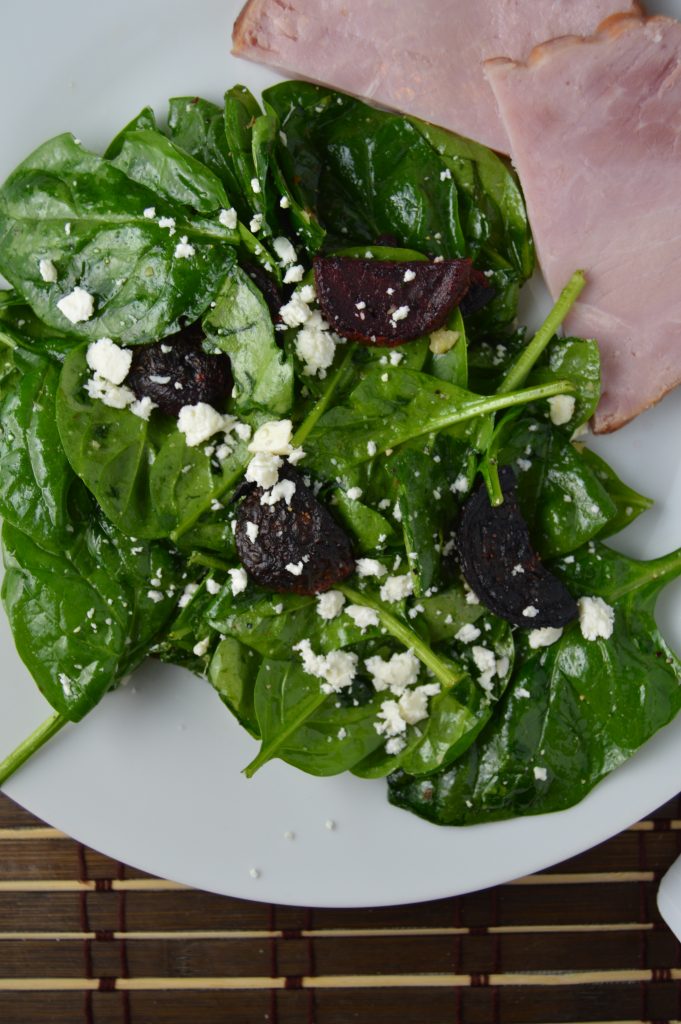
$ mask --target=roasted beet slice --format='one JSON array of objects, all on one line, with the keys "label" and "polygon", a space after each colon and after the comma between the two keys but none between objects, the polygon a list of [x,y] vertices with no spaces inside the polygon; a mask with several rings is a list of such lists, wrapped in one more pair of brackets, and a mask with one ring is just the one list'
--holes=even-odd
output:
[{"label": "roasted beet slice", "polygon": [[419,261],[398,262],[338,256],[314,258],[315,284],[319,303],[325,318],[337,334],[363,344],[392,347],[429,333],[442,326],[451,312],[461,301],[469,287],[472,263],[467,259],[452,259],[439,262]]},{"label": "roasted beet slice", "polygon": [[183,406],[204,402],[222,410],[232,388],[232,378],[229,358],[225,355],[207,355],[200,344],[203,334],[200,325],[196,324],[159,342],[134,348],[131,368],[125,382],[138,398],[149,397],[164,414],[177,415]]},{"label": "roasted beet slice", "polygon": [[280,479],[295,482],[295,490],[289,503],[283,497],[271,505],[260,502],[265,492],[259,487],[250,490],[237,511],[235,536],[238,554],[249,576],[258,584],[274,592],[310,595],[328,590],[354,572],[355,562],[349,538],[327,509],[304,483],[301,475],[285,465],[279,472]]},{"label": "roasted beet slice", "polygon": [[575,601],[562,582],[547,570],[532,547],[527,526],[517,500],[515,476],[511,467],[503,467],[499,473],[504,500],[500,506],[492,507],[484,481],[479,485],[463,507],[458,529],[457,546],[464,578],[484,605],[497,615],[513,624],[527,628],[565,625],[577,616],[578,609]]}]

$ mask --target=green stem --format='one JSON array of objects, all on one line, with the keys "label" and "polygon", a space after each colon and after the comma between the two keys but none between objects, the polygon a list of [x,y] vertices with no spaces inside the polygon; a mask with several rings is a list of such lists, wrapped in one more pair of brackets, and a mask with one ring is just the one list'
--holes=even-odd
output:
[{"label": "green stem", "polygon": [[653,583],[661,584],[670,582],[681,575],[681,547],[665,555],[639,563],[647,570],[644,576],[638,576],[625,582],[607,594],[607,600],[612,601],[617,601],[629,594]]},{"label": "green stem", "polygon": [[523,384],[535,363],[565,318],[586,284],[586,279],[583,271],[578,270],[572,276],[563,290],[550,313],[529,344],[525,347],[507,373],[498,390],[498,394],[507,393],[516,389]]},{"label": "green stem", "polygon": [[329,379],[325,390],[296,431],[292,440],[293,446],[301,446],[314,428],[316,424],[328,407],[333,397],[338,384],[346,369],[352,360],[356,345],[352,343],[348,345],[343,358],[337,368]]},{"label": "green stem", "polygon": [[229,569],[235,567],[233,563],[220,558],[218,556],[209,554],[198,550],[191,553],[188,561],[190,565],[199,565],[206,568],[226,573]]},{"label": "green stem", "polygon": [[9,755],[0,764],[0,786],[36,752],[67,724],[68,719],[57,713],[44,722]]},{"label": "green stem", "polygon": [[388,447],[396,447],[400,444],[416,437],[440,431],[446,427],[504,409],[526,404],[560,394],[569,394],[575,390],[574,383],[567,381],[558,381],[551,383],[537,385],[511,392],[482,397],[458,407],[453,411],[446,411],[438,418],[429,419],[420,434],[415,434],[411,429],[402,436],[391,437]]},{"label": "green stem", "polygon": [[466,674],[463,669],[455,671],[439,658],[425,641],[412,629],[388,611],[381,602],[363,592],[357,591],[344,584],[339,584],[336,589],[342,592],[346,598],[353,603],[373,609],[378,613],[379,619],[386,631],[406,647],[412,649],[417,658],[430,669],[447,690],[461,680]]}]

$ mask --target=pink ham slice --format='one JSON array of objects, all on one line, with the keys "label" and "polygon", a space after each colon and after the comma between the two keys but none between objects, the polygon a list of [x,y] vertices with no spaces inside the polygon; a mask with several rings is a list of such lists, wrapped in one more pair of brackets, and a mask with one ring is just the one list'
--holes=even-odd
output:
[{"label": "pink ham slice", "polygon": [[502,152],[509,152],[507,137],[481,66],[484,59],[501,55],[523,60],[535,44],[566,33],[591,34],[605,17],[618,11],[639,10],[630,0],[390,0],[249,0],[235,23],[232,50],[238,56],[270,65],[296,76],[313,80],[422,118],[476,140]]},{"label": "pink ham slice", "polygon": [[559,38],[535,49],[525,65],[497,59],[485,67],[511,141],[513,157],[522,182],[543,274],[555,298],[575,268],[585,269],[588,283],[565,326],[568,333],[597,339],[601,351],[603,390],[593,427],[598,434],[617,430],[681,382],[681,23],[663,17],[616,16],[608,19],[591,39]]}]

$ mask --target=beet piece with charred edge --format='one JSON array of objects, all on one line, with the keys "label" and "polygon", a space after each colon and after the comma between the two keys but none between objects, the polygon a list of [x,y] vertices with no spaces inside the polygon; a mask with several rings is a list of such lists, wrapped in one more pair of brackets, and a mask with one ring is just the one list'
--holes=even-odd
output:
[{"label": "beet piece with charred edge", "polygon": [[[472,265],[470,259],[451,259],[440,262],[420,261],[386,261],[338,256],[314,258],[315,286],[320,307],[331,328],[343,337],[368,345],[392,347],[417,338],[440,328],[468,291]],[[394,320],[392,313],[405,308],[409,309],[407,315]],[[357,309],[357,303],[364,303],[363,308]],[[409,279],[404,281],[406,271]]]},{"label": "beet piece with charred edge", "polygon": [[[256,583],[273,592],[312,595],[328,590],[355,572],[355,562],[349,537],[326,508],[303,482],[301,475],[286,465],[279,472],[280,479],[294,481],[296,488],[289,505],[283,498],[272,505],[260,503],[263,491],[259,486],[250,490],[237,510],[235,535],[237,551],[247,573]],[[259,526],[255,541],[249,539],[246,530],[248,521]],[[303,566],[299,576],[286,569],[286,565]]]},{"label": "beet piece with charred edge", "polygon": [[125,382],[137,398],[149,397],[163,413],[176,416],[182,407],[203,402],[221,410],[231,392],[233,382],[229,358],[225,355],[208,355],[202,348],[203,331],[198,323],[161,341],[148,345],[135,347],[132,351],[132,365]]},{"label": "beet piece with charred edge", "polygon": [[483,271],[472,267],[469,289],[460,304],[460,310],[463,316],[471,315],[483,308],[496,297],[496,289],[490,282]]},{"label": "beet piece with charred edge", "polygon": [[[546,569],[531,544],[528,528],[519,508],[514,471],[509,466],[500,468],[499,474],[504,500],[500,506],[491,506],[484,481],[479,485],[463,507],[457,535],[457,548],[464,578],[483,604],[495,614],[515,625],[531,628],[564,626],[577,616],[578,610],[575,600],[560,580]],[[536,614],[522,614],[529,608],[536,609]]]}]

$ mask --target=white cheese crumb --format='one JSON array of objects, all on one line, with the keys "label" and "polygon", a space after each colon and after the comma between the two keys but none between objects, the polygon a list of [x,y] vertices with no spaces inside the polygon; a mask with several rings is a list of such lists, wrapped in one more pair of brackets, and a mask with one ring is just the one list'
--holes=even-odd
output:
[{"label": "white cheese crumb", "polygon": [[245,477],[247,481],[255,484],[265,490],[272,488],[277,483],[278,477],[278,471],[283,463],[282,457],[273,455],[268,452],[258,452],[250,461],[246,470]]},{"label": "white cheese crumb", "polygon": [[141,419],[148,421],[153,410],[158,407],[148,396],[143,396],[143,397],[132,402],[129,407],[131,413]]},{"label": "white cheese crumb", "polygon": [[252,453],[266,453],[284,456],[291,452],[292,423],[291,419],[270,420],[260,426],[256,431],[248,445],[248,451]]},{"label": "white cheese crumb", "polygon": [[[158,603],[162,601],[164,596],[159,590],[152,589],[147,592],[147,597],[154,603]],[[151,582],[156,582],[155,580]]]},{"label": "white cheese crumb", "polygon": [[548,399],[551,422],[556,425],[563,425],[569,422],[574,414],[576,402],[575,397],[567,395],[557,395]]},{"label": "white cheese crumb", "polygon": [[122,384],[129,372],[132,361],[132,351],[119,346],[109,338],[103,337],[88,346],[86,360],[89,367],[102,378],[116,385]]},{"label": "white cheese crumb", "polygon": [[296,337],[295,342],[296,353],[304,365],[304,374],[311,376],[317,375],[324,377],[328,368],[333,364],[336,348],[336,336],[329,330],[328,325],[323,319],[319,310],[311,311]]},{"label": "white cheese crumb", "polygon": [[346,495],[350,500],[357,501],[361,498],[363,493],[362,488],[358,487],[352,487],[347,490]]},{"label": "white cheese crumb", "polygon": [[391,315],[391,321],[394,323],[405,319],[409,314],[411,308],[407,305],[403,305],[394,310]]},{"label": "white cheese crumb", "polygon": [[601,598],[586,596],[578,600],[580,630],[584,638],[591,641],[601,638],[607,639],[612,635],[614,624],[614,609]]},{"label": "white cheese crumb", "polygon": [[102,401],[106,405],[112,408],[123,409],[131,405],[135,399],[134,393],[128,387],[115,385],[96,374],[86,382],[85,389],[90,399]]},{"label": "white cheese crumb", "polygon": [[260,878],[260,872],[257,868],[253,867],[252,866],[249,870],[249,874],[251,878],[256,879]]},{"label": "white cheese crumb", "polygon": [[388,755],[393,756],[397,755],[403,751],[406,746],[406,740],[400,736],[395,736],[388,739],[385,744],[385,750]]},{"label": "white cheese crumb", "polygon": [[195,255],[195,247],[188,242],[188,236],[181,236],[180,242],[176,246],[174,254],[177,259],[185,258],[186,259]]},{"label": "white cheese crumb", "polygon": [[176,225],[175,219],[171,217],[162,217],[158,219],[158,224],[160,228],[169,230],[169,235],[171,236],[175,233]]},{"label": "white cheese crumb", "polygon": [[259,532],[259,525],[256,523],[251,521],[247,521],[245,529],[247,537],[251,543],[255,543],[257,539]]},{"label": "white cheese crumb", "polygon": [[401,695],[407,687],[412,686],[417,682],[420,668],[420,664],[412,650],[410,649],[403,652],[393,654],[387,662],[377,655],[365,660],[365,665],[372,677],[373,685],[378,693],[388,689],[397,696]]},{"label": "white cheese crumb", "polygon": [[73,324],[89,320],[92,316],[94,312],[94,299],[92,295],[77,285],[72,291],[57,302],[57,307],[64,316]]},{"label": "white cheese crumb", "polygon": [[337,738],[342,741],[343,740],[347,738],[347,731],[344,727],[340,727],[337,733]]},{"label": "white cheese crumb", "polygon": [[222,588],[219,582],[212,578],[208,578],[206,581],[206,589],[209,595],[214,596],[220,592]]},{"label": "white cheese crumb", "polygon": [[523,687],[516,687],[514,691],[515,696],[520,698],[529,699],[531,695],[527,689]]},{"label": "white cheese crumb", "polygon": [[299,462],[304,458],[306,454],[305,450],[301,447],[293,447],[287,456],[287,460],[290,464],[295,465]]},{"label": "white cheese crumb", "polygon": [[534,649],[549,646],[556,642],[562,635],[563,631],[562,627],[551,627],[549,626],[531,630],[528,635],[529,646]]},{"label": "white cheese crumb", "polygon": [[58,279],[58,274],[55,264],[50,259],[40,259],[39,264],[39,272],[43,281],[47,283],[56,283]]},{"label": "white cheese crumb", "polygon": [[355,566],[357,574],[361,577],[372,577],[381,578],[386,575],[387,569],[378,560],[369,558],[361,558],[356,560]]},{"label": "white cheese crumb", "polygon": [[143,209],[143,216],[147,219],[154,219],[156,216],[156,211],[155,207],[151,206]]},{"label": "white cheese crumb", "polygon": [[272,245],[279,259],[280,266],[283,267],[291,264],[295,264],[297,259],[297,254],[295,249],[287,237],[280,236],[273,239]]},{"label": "white cheese crumb", "polygon": [[232,417],[223,416],[207,403],[200,402],[194,405],[183,406],[180,410],[177,423],[179,429],[185,436],[187,446],[194,447],[205,442],[220,431],[231,429],[234,421]]},{"label": "white cheese crumb", "polygon": [[416,275],[415,271],[411,269],[407,269],[404,273],[403,278],[404,283],[409,283],[415,279]]},{"label": "white cheese crumb", "polygon": [[284,284],[298,283],[302,280],[305,272],[303,266],[299,264],[290,267],[286,271],[284,277]]},{"label": "white cheese crumb", "polygon": [[539,781],[547,781],[547,769],[543,767],[535,766],[534,765],[533,770],[534,778]]},{"label": "white cheese crumb", "polygon": [[279,314],[284,324],[289,327],[294,328],[303,325],[309,318],[312,312],[307,302],[312,300],[312,298],[308,300],[304,295],[305,290],[304,288],[294,293],[288,303],[280,307]]},{"label": "white cheese crumb", "polygon": [[253,193],[258,194],[261,192],[261,188],[260,183],[256,177],[252,178],[250,183]]},{"label": "white cheese crumb", "polygon": [[209,649],[210,643],[210,637],[206,637],[193,646],[193,651],[194,655],[198,657],[202,657],[206,655]]},{"label": "white cheese crumb", "polygon": [[440,172],[440,181],[444,182],[446,180],[451,180],[452,175],[451,174],[451,169],[447,168]]},{"label": "white cheese crumb", "polygon": [[238,221],[236,210],[232,206],[228,209],[221,209],[218,219],[220,224],[230,230],[236,229]]},{"label": "white cheese crumb", "polygon": [[377,451],[377,444],[372,440],[367,441],[367,452],[370,457],[376,456]]},{"label": "white cheese crumb", "polygon": [[332,831],[336,829],[336,824],[333,820],[329,819],[327,819],[325,823],[325,827],[328,831]]},{"label": "white cheese crumb", "polygon": [[429,349],[433,354],[440,355],[444,354],[451,350],[458,341],[460,336],[459,332],[446,329],[435,330],[430,336]]},{"label": "white cheese crumb", "polygon": [[296,483],[292,480],[278,480],[269,491],[265,491],[259,500],[262,505],[267,505],[272,506],[282,499],[288,507],[290,504],[293,496],[296,490]]},{"label": "white cheese crumb", "polygon": [[459,629],[455,635],[455,639],[464,643],[471,643],[481,635],[481,630],[471,623],[466,623]]},{"label": "white cheese crumb", "polygon": [[329,621],[337,617],[340,613],[345,603],[345,597],[340,591],[330,590],[317,596],[317,613],[324,621]]},{"label": "white cheese crumb", "polygon": [[230,576],[232,593],[235,596],[243,592],[247,588],[248,582],[247,572],[241,567],[238,568],[233,568],[228,570],[228,575]]},{"label": "white cheese crumb", "polygon": [[383,601],[391,602],[397,602],[409,596],[413,593],[413,582],[411,574],[409,573],[399,576],[390,576],[380,588],[380,596]]},{"label": "white cheese crumb", "polygon": [[532,464],[530,460],[523,458],[517,458],[516,463],[521,471],[525,472],[529,470]]},{"label": "white cheese crumb", "polygon": [[[280,208],[284,209],[288,209],[290,206],[290,202],[288,197],[284,195],[280,198],[279,204]],[[284,133],[279,133],[282,134]]]},{"label": "white cheese crumb", "polygon": [[296,563],[286,563],[285,569],[292,575],[296,576],[300,576],[303,572],[304,564],[302,560],[301,560]]},{"label": "white cheese crumb", "polygon": [[309,639],[304,639],[294,646],[293,650],[300,653],[303,664],[303,668],[306,673],[322,679],[321,689],[325,693],[339,692],[352,685],[356,674],[357,662],[357,655],[351,652],[339,651],[332,651],[325,655],[317,655],[312,649]]},{"label": "white cheese crumb", "polygon": [[199,590],[198,584],[194,583],[188,583],[185,587],[182,595],[179,600],[178,605],[179,608],[184,608],[189,604],[193,596]]},{"label": "white cheese crumb", "polygon": [[361,605],[351,604],[345,610],[348,615],[353,621],[358,628],[364,631],[366,628],[379,625],[379,618],[378,614],[375,610]]},{"label": "white cheese crumb", "polygon": [[468,490],[468,479],[467,475],[462,473],[463,474],[459,474],[449,489],[454,493],[466,493]]},{"label": "white cheese crumb", "polygon": [[262,227],[263,217],[263,213],[256,213],[250,221],[249,226],[250,231],[254,234],[256,234],[260,231]]}]

